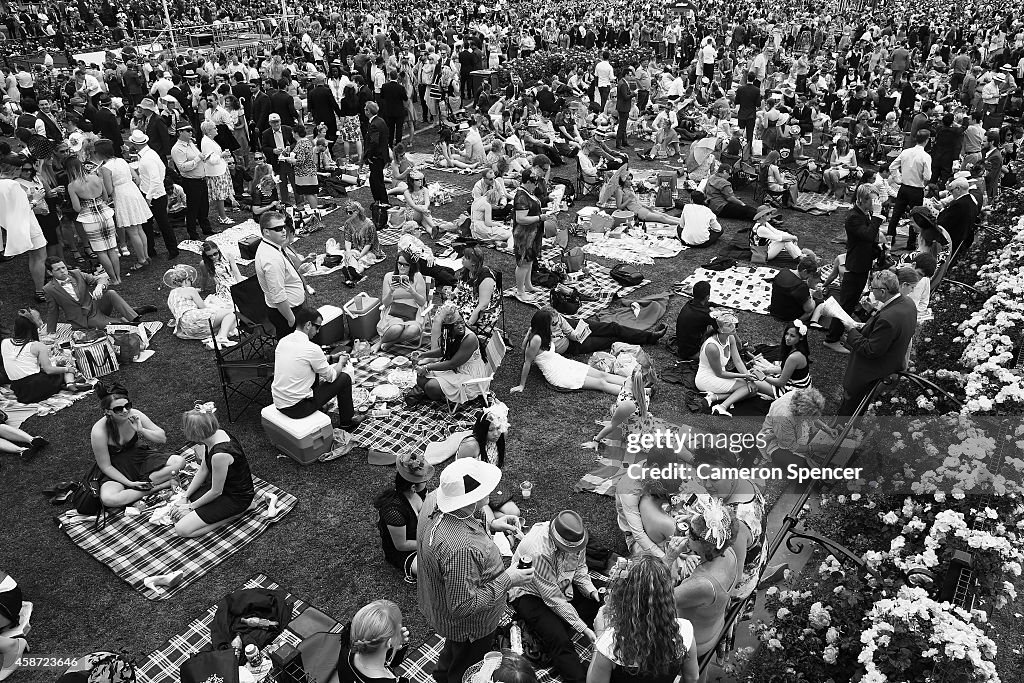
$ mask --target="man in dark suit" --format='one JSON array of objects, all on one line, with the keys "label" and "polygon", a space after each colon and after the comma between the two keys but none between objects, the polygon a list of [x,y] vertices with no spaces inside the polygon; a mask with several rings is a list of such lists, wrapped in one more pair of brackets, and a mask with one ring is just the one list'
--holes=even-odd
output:
[{"label": "man in dark suit", "polygon": [[964,178],[957,178],[949,183],[948,188],[954,199],[937,216],[936,223],[944,228],[950,236],[952,253],[956,253],[963,243],[967,249],[973,241],[974,231],[979,213],[978,202],[970,192],[969,182]]},{"label": "man in dark suit", "polygon": [[876,381],[906,368],[908,350],[917,325],[917,307],[910,299],[900,293],[900,284],[895,273],[886,269],[875,274],[871,282],[871,292],[881,307],[863,327],[858,323],[847,325],[846,342],[851,351],[843,382],[844,397],[837,415],[850,416]]},{"label": "man in dark suit", "polygon": [[246,82],[245,77],[242,71],[236,71],[232,78],[231,91],[233,96],[238,100],[239,106],[243,109],[245,116],[248,121],[252,121],[252,110],[253,88]]},{"label": "man in dark suit", "polygon": [[43,123],[46,137],[52,141],[58,144],[64,140],[66,136],[62,127],[53,116],[51,106],[51,102],[48,98],[44,97],[39,100],[37,118]]},{"label": "man in dark suit", "polygon": [[316,74],[314,87],[310,89],[307,95],[307,105],[314,122],[318,124],[322,123],[326,125],[326,139],[333,145],[337,138],[337,118],[341,113],[339,104],[331,89],[326,84],[326,77],[322,74]]},{"label": "man in dark suit", "polygon": [[283,125],[281,118],[277,113],[271,113],[268,118],[269,126],[261,135],[261,146],[266,159],[280,179],[279,192],[281,201],[286,203],[288,196],[288,186],[293,180],[294,176],[291,164],[278,158],[283,154],[289,153],[296,143],[291,127]]},{"label": "man in dark suit", "polygon": [[112,100],[109,94],[105,93],[98,100],[99,107],[93,118],[97,134],[104,138],[108,139],[112,142],[116,156],[121,158],[123,141],[121,134],[121,122],[117,115],[112,108]]},{"label": "man in dark suit", "polygon": [[761,105],[762,97],[760,88],[756,82],[756,73],[752,72],[747,75],[746,82],[737,89],[735,97],[737,112],[738,127],[746,132],[746,146],[743,152],[743,157],[748,160],[752,153],[752,144],[757,112]]},{"label": "man in dark suit", "polygon": [[[863,293],[875,258],[875,249],[879,239],[879,232],[882,216],[872,216],[873,202],[878,197],[878,191],[874,186],[863,184],[857,188],[854,207],[848,211],[845,221],[845,227],[847,243],[845,271],[840,289],[838,301],[846,313],[852,313]],[[827,348],[844,355],[851,352],[839,342],[844,330],[841,320],[833,319],[824,343]]]},{"label": "man in dark suit", "polygon": [[106,288],[99,299],[94,298],[93,292],[99,280],[96,276],[75,269],[69,270],[60,257],[48,257],[45,261],[45,267],[53,278],[42,288],[49,306],[46,322],[47,332],[51,334],[55,332],[60,312],[64,312],[65,321],[77,328],[104,328],[107,324],[126,323],[138,324],[141,316],[158,310],[153,306],[141,306],[136,309],[126,303],[116,291]]},{"label": "man in dark suit", "polygon": [[401,141],[406,111],[405,104],[409,97],[404,87],[397,80],[397,71],[391,70],[388,76],[388,81],[382,85],[377,100],[380,115],[384,120],[389,130],[388,145],[393,146]]},{"label": "man in dark suit", "polygon": [[162,117],[158,115],[156,104],[153,99],[146,97],[139,103],[138,108],[144,112],[146,119],[143,127],[149,139],[149,147],[158,154],[166,165],[169,157],[172,145],[167,124]]},{"label": "man in dark suit", "polygon": [[256,130],[256,136],[261,135],[268,127],[269,123],[268,119],[271,112],[271,98],[269,93],[276,90],[271,79],[266,79],[263,89],[259,89],[252,97],[252,115],[250,119]]},{"label": "man in dark suit", "polygon": [[985,178],[986,192],[989,202],[993,201],[997,196],[1000,180],[1002,176],[1004,163],[999,141],[999,131],[990,129],[986,134],[986,140],[982,152],[982,159],[981,164],[985,170]]},{"label": "man in dark suit", "polygon": [[368,164],[370,169],[369,182],[372,196],[375,202],[382,204],[389,204],[386,185],[384,179],[384,168],[390,160],[389,131],[387,124],[379,114],[379,108],[376,102],[370,101],[365,104],[364,112],[369,122],[364,142],[364,156],[363,163]]},{"label": "man in dark suit", "polygon": [[278,114],[280,117],[282,125],[290,127],[294,126],[298,116],[295,106],[293,97],[287,93],[287,89],[289,84],[287,79],[282,78],[278,83],[278,89],[270,95],[270,112]]}]

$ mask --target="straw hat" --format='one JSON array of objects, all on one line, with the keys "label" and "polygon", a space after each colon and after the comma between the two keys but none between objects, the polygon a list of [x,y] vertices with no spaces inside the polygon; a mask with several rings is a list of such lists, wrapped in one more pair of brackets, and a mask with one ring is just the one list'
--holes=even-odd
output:
[{"label": "straw hat", "polygon": [[757,221],[764,217],[770,217],[774,216],[778,214],[778,210],[776,208],[769,205],[762,205],[758,210],[754,217],[754,221]]},{"label": "straw hat", "polygon": [[137,129],[133,131],[128,140],[128,142],[138,145],[143,145],[147,144],[149,140],[149,136],[142,131]]}]

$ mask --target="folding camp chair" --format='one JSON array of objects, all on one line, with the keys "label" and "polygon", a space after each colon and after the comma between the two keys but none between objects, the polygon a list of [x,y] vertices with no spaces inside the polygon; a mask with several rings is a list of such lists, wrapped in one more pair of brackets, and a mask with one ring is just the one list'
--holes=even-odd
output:
[{"label": "folding camp chair", "polygon": [[420,326],[421,334],[415,342],[395,343],[388,350],[395,353],[408,353],[422,349],[425,343],[429,342],[433,316],[436,308],[434,300],[434,278],[425,276],[426,294],[426,305],[417,313],[417,322]]},{"label": "folding camp chair", "polygon": [[584,170],[577,154],[577,165],[576,194],[577,200],[592,193],[598,193],[603,183],[600,173],[587,175]]},{"label": "folding camp chair", "polygon": [[[267,344],[265,335],[242,332],[238,343],[223,350],[219,344],[211,321],[210,325],[214,348],[215,357],[229,422],[233,422],[252,405],[262,399],[267,392],[274,376],[274,358],[272,354],[267,358],[267,350],[273,351],[273,346]],[[236,412],[232,412],[232,400],[235,396],[243,400],[241,408]]]},{"label": "folding camp chair", "polygon": [[485,404],[489,405],[489,392],[491,384],[507,352],[507,347],[500,330],[494,329],[486,346],[486,355],[485,362],[490,372],[486,377],[466,380],[459,386],[459,402],[446,401],[452,414],[457,410],[459,406],[469,401],[468,387],[478,386],[484,399]]}]

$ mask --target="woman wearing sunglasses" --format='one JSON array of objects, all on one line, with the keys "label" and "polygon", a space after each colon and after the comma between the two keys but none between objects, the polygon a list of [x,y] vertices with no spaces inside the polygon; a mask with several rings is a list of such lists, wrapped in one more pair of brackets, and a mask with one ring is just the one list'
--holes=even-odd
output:
[{"label": "woman wearing sunglasses", "polygon": [[231,287],[243,279],[238,268],[236,260],[232,254],[222,252],[219,246],[211,240],[206,240],[202,246],[202,285],[204,290],[213,290],[212,296],[224,304],[224,308],[231,310],[234,306],[231,294]]},{"label": "woman wearing sunglasses", "polygon": [[[152,448],[149,444],[162,445],[166,443],[166,432],[154,423],[142,412],[133,408],[127,389],[117,384],[108,387],[98,384],[95,391],[104,415],[93,426],[91,432],[92,449],[100,477],[100,499],[107,508],[122,508],[141,500],[156,490],[169,488],[175,474],[184,464],[183,456],[166,453]],[[149,443],[140,443],[141,438]]]}]

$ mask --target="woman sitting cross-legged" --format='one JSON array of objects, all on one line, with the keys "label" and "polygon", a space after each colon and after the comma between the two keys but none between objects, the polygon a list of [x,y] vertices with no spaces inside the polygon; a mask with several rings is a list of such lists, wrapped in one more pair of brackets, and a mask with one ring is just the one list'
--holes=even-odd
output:
[{"label": "woman sitting cross-legged", "polygon": [[632,177],[628,163],[624,163],[616,172],[612,173],[601,189],[598,202],[598,206],[613,206],[617,210],[626,210],[631,212],[641,221],[681,226],[686,225],[682,217],[678,218],[646,207],[639,202],[632,186]]},{"label": "woman sitting cross-legged", "polygon": [[480,383],[464,384],[468,381],[486,378],[489,373],[481,356],[479,339],[475,333],[469,330],[455,305],[450,303],[442,306],[434,324],[439,322],[442,330],[438,348],[425,352],[419,359],[417,369],[417,384],[428,398],[435,400],[446,400],[460,404],[483,394],[483,388]]},{"label": "woman sitting cross-legged", "polygon": [[398,343],[412,343],[419,340],[422,330],[418,315],[427,303],[427,287],[423,276],[419,271],[419,260],[408,253],[399,250],[397,255],[395,269],[383,279],[381,298],[381,314],[377,329],[380,339],[375,345],[375,349],[386,350],[392,345]]},{"label": "woman sitting cross-legged", "polygon": [[50,357],[50,348],[39,341],[39,330],[35,323],[29,318],[19,315],[14,322],[13,336],[0,342],[0,352],[4,369],[16,398],[21,403],[35,403],[49,398],[66,388],[73,391],[85,391],[91,388],[89,384],[75,382],[76,368],[72,365],[54,365]]},{"label": "woman sitting cross-legged", "polygon": [[405,219],[417,224],[434,238],[442,231],[447,232],[454,230],[454,224],[437,220],[430,214],[431,192],[425,185],[425,176],[420,170],[412,170],[407,177],[407,188],[403,194],[405,205]]},{"label": "woman sitting cross-legged", "polygon": [[154,491],[170,487],[175,475],[184,464],[184,457],[152,449],[149,445],[139,443],[140,437],[153,444],[162,445],[166,443],[166,435],[163,429],[156,425],[142,412],[133,408],[127,389],[119,385],[106,387],[101,384],[95,390],[105,416],[92,426],[91,443],[94,457],[101,474],[100,499],[105,506],[113,508],[126,507],[148,496]]},{"label": "woman sitting cross-legged", "polygon": [[497,196],[495,172],[493,169],[485,169],[480,183],[484,183],[484,192],[475,195],[471,206],[470,213],[471,222],[470,226],[471,236],[479,240],[496,242],[501,245],[505,245],[513,235],[510,227],[494,219],[494,206],[492,202]]},{"label": "woman sitting cross-legged", "polygon": [[[704,342],[700,350],[698,370],[695,379],[697,389],[705,393],[712,413],[731,417],[729,410],[733,405],[756,392],[753,383],[757,378],[748,371],[741,356],[735,333],[739,318],[727,311],[714,311],[711,316],[716,322],[716,327]],[[735,369],[729,370],[731,364]]]},{"label": "woman sitting cross-legged", "polygon": [[606,602],[595,621],[596,642],[587,677],[588,683],[672,683],[678,679],[682,683],[697,683],[699,675],[694,630],[689,621],[677,616],[672,573],[663,563],[653,557],[642,557],[634,560],[622,560],[613,569]]},{"label": "woman sitting cross-legged", "polygon": [[826,196],[840,201],[844,200],[846,191],[845,180],[854,170],[859,168],[855,150],[851,148],[847,137],[839,137],[829,156],[829,166],[823,173],[823,180],[828,189]]},{"label": "woman sitting cross-legged", "polygon": [[[174,334],[183,339],[207,339],[215,332],[218,345],[230,345],[229,337],[236,334],[236,316],[231,308],[211,306],[203,299],[194,285],[198,279],[195,269],[188,265],[178,264],[166,272],[163,278],[164,283],[172,288],[168,296],[167,304],[175,323]],[[220,303],[219,299],[213,298],[211,302]]]},{"label": "woman sitting cross-legged", "polygon": [[434,466],[425,461],[420,454],[404,454],[397,456],[394,485],[378,494],[373,504],[378,513],[378,525],[384,557],[388,563],[403,571],[407,582],[414,582],[418,569],[416,557],[417,553],[417,520],[425,498],[427,483],[434,475]]},{"label": "woman sitting cross-legged", "polygon": [[[203,536],[233,521],[257,505],[253,478],[243,449],[235,439],[220,427],[213,404],[206,402],[184,413],[182,419],[182,429],[185,439],[196,443],[195,450],[200,465],[186,492],[187,504],[175,508],[175,535],[187,538]],[[273,517],[275,512],[273,508],[276,501],[271,500],[268,516]]]},{"label": "woman sitting cross-legged", "polygon": [[625,377],[602,371],[583,363],[558,354],[551,346],[552,315],[550,311],[542,309],[533,314],[531,321],[531,327],[524,339],[524,361],[519,385],[510,389],[513,393],[523,391],[533,363],[539,367],[547,382],[558,389],[572,390],[585,389],[598,390],[613,395],[618,395],[626,381]]},{"label": "woman sitting cross-legged", "polygon": [[755,385],[759,393],[773,399],[795,390],[812,386],[809,373],[810,353],[807,339],[808,327],[802,321],[798,320],[785,325],[781,342],[779,364],[764,368],[755,367],[751,370],[757,379]]},{"label": "woman sitting cross-legged", "polygon": [[360,280],[364,271],[384,258],[379,242],[377,230],[362,204],[356,201],[350,201],[346,208],[347,219],[341,227],[341,245],[345,252],[345,285],[350,287]]}]

